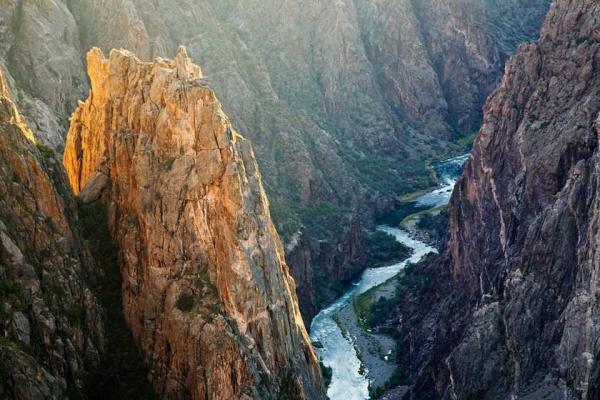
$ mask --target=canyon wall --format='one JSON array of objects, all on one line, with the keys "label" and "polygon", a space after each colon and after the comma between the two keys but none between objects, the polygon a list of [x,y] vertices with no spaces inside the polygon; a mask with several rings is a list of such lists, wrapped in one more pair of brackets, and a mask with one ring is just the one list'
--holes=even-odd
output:
[{"label": "canyon wall", "polygon": [[319,366],[309,342],[296,299],[295,285],[284,259],[284,250],[270,217],[269,207],[253,151],[248,141],[235,132],[199,67],[190,61],[185,48],[180,48],[174,60],[158,59],[150,63],[143,62],[125,50],[112,50],[107,60],[98,48],[89,51],[87,58],[91,89],[88,99],[79,105],[72,118],[64,155],[64,164],[74,190],[85,204],[100,203],[106,207],[110,229],[119,249],[118,259],[123,279],[123,306],[126,319],[144,359],[150,368],[150,379],[160,396],[167,399],[278,398],[298,398],[317,399],[322,397]]},{"label": "canyon wall", "polygon": [[4,77],[0,71],[0,398],[45,399],[79,398],[83,395],[87,374],[97,366],[105,350],[102,308],[93,291],[97,275],[95,264],[79,233],[76,201],[71,194],[65,174],[52,149],[37,141],[11,99]]},{"label": "canyon wall", "polygon": [[[363,268],[356,265],[364,255],[362,228],[372,226],[375,217],[391,209],[398,194],[432,184],[424,159],[458,148],[451,140],[479,128],[482,102],[500,78],[504,62],[519,42],[533,37],[548,6],[549,0],[386,0],[300,1],[166,0],[66,0],[4,0],[0,9],[0,62],[6,69],[20,106],[37,135],[62,150],[68,118],[88,88],[82,55],[91,47],[130,49],[147,61],[157,56],[173,56],[180,43],[186,45],[193,59],[199,62],[235,125],[253,141],[277,228],[287,245],[305,224],[302,253],[310,254],[312,276],[298,284],[316,287],[317,276],[354,278]],[[326,293],[311,294],[308,299],[319,307],[336,295],[335,289]],[[314,308],[303,301],[304,314],[310,319]],[[357,256],[355,263],[346,259],[345,251]],[[339,282],[332,280],[326,286],[339,288]],[[342,274],[329,273],[341,268],[348,269]]]},{"label": "canyon wall", "polygon": [[450,237],[446,251],[440,258],[431,258],[411,272],[414,288],[401,295],[396,321],[402,365],[413,385],[410,398],[477,399],[594,399],[600,397],[600,347],[597,340],[600,328],[597,302],[598,270],[600,266],[600,54],[600,4],[595,0],[556,0],[545,20],[538,43],[521,45],[516,56],[509,61],[501,84],[484,106],[484,121],[470,160],[453,194],[450,206]]}]

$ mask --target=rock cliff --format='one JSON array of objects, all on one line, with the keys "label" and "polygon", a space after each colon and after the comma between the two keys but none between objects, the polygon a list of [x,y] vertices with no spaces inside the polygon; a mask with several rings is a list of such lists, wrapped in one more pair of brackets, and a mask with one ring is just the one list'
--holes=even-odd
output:
[{"label": "rock cliff", "polygon": [[96,280],[95,265],[79,234],[77,219],[77,204],[70,192],[65,174],[52,149],[38,142],[20,114],[11,98],[3,75],[0,70],[0,398],[29,399],[48,399],[81,398],[87,375],[99,362],[105,345],[102,318],[103,312],[92,290]]},{"label": "rock cliff", "polygon": [[453,194],[450,206],[450,237],[446,251],[440,258],[430,259],[412,273],[413,290],[407,290],[401,297],[396,321],[400,347],[405,352],[401,359],[408,383],[413,383],[411,398],[476,399],[596,399],[599,395],[600,347],[597,340],[600,328],[597,300],[600,236],[600,3],[595,0],[556,0],[545,20],[539,42],[520,46],[516,56],[509,61],[501,84],[488,100],[484,109],[484,122],[469,162]]},{"label": "rock cliff", "polygon": [[150,63],[143,62],[127,51],[114,49],[106,60],[99,49],[90,50],[87,59],[92,91],[85,103],[81,103],[73,115],[65,149],[64,162],[71,184],[84,203],[100,203],[107,208],[109,226],[119,249],[118,257],[123,277],[123,304],[125,316],[144,359],[150,367],[150,378],[160,396],[173,399],[270,398],[321,398],[322,392],[318,363],[310,345],[297,303],[294,283],[284,259],[284,250],[273,225],[257,164],[250,143],[235,132],[198,66],[191,63],[184,48],[180,48],[174,60],[158,59]]}]

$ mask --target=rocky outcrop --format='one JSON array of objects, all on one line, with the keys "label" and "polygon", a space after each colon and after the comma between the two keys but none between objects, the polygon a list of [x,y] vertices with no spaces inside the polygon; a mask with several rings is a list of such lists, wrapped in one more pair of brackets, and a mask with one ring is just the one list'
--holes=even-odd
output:
[{"label": "rocky outcrop", "polygon": [[363,244],[361,225],[359,218],[354,218],[350,223],[342,236],[341,240],[333,245],[327,242],[323,242],[319,243],[320,257],[318,261],[318,265],[322,266],[324,274],[333,277],[333,282],[349,283],[359,275],[365,267],[366,255],[366,251]]},{"label": "rocky outcrop", "polygon": [[66,177],[54,153],[49,147],[39,143],[22,118],[10,97],[5,79],[0,70],[0,397],[4,399],[58,399],[82,397],[87,374],[97,365],[104,350],[104,338],[101,308],[92,290],[96,275],[95,266],[79,235],[77,227],[77,205],[68,188]]},{"label": "rocky outcrop", "polygon": [[[413,33],[422,44],[418,47],[400,47],[401,52],[395,60],[389,56],[395,52],[380,55],[387,62],[383,64],[407,62],[433,78],[416,74],[413,69],[407,69],[402,76],[412,87],[391,91],[392,96],[396,93],[412,93],[417,98],[427,96],[425,101],[415,101],[409,98],[404,108],[409,110],[421,106],[410,117],[415,125],[427,121],[420,128],[426,130],[436,126],[431,119],[438,114],[438,119],[460,132],[473,132],[481,126],[481,108],[486,98],[496,86],[503,72],[504,63],[520,43],[535,38],[544,16],[551,1],[508,0],[504,1],[456,0],[415,0],[404,2],[410,4],[404,15],[419,22],[406,25],[416,25],[416,31],[405,32],[406,27],[392,27],[395,31],[400,29],[400,38]],[[402,81],[390,74],[389,69],[384,69],[381,74],[388,75],[386,88],[395,89]],[[385,24],[373,24],[383,30],[390,27],[390,21]],[[423,79],[432,85],[423,90]],[[393,12],[402,13],[402,9],[397,6]]]},{"label": "rocky outcrop", "polygon": [[450,206],[450,237],[445,254],[415,269],[421,283],[417,291],[409,291],[401,296],[399,341],[406,353],[401,361],[414,378],[411,398],[476,399],[596,399],[599,395],[600,347],[596,339],[599,331],[597,297],[600,239],[600,25],[600,3],[594,0],[556,0],[546,20],[538,43],[521,45],[517,54],[508,64],[502,84],[488,100],[484,109],[484,123],[465,171],[454,192]]},{"label": "rocky outcrop", "polygon": [[119,248],[119,261],[123,278],[123,304],[125,316],[143,356],[150,368],[150,378],[161,397],[174,399],[273,398],[288,396],[315,399],[322,396],[319,368],[300,315],[294,285],[284,259],[283,247],[272,223],[257,164],[250,143],[235,132],[200,69],[190,61],[182,47],[174,60],[157,59],[151,63],[142,62],[126,50],[112,50],[107,60],[97,48],[88,53],[88,67],[91,84],[90,96],[74,113],[63,159],[72,185],[85,203],[99,202],[107,207],[112,234]]}]

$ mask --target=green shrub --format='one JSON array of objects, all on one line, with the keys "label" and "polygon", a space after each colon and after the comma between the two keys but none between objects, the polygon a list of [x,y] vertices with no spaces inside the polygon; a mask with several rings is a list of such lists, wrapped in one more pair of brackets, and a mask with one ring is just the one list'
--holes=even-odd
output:
[{"label": "green shrub", "polygon": [[176,306],[180,311],[185,312],[190,312],[193,308],[195,304],[194,296],[189,293],[182,293],[179,297],[176,302]]},{"label": "green shrub", "polygon": [[389,298],[381,297],[376,301],[375,301],[370,305],[370,309],[366,317],[366,325],[372,328],[380,325],[386,322],[391,316],[395,314],[395,309],[397,302],[395,298],[387,299]]},{"label": "green shrub", "polygon": [[369,387],[369,392],[371,399],[377,399],[381,397],[386,391],[400,386],[407,386],[412,384],[412,380],[403,367],[397,366],[394,370],[390,379],[381,386],[375,387]]},{"label": "green shrub", "polygon": [[370,386],[369,389],[369,394],[371,399],[377,399],[381,397],[385,392],[385,390],[383,386],[379,386],[374,388]]},{"label": "green shrub", "polygon": [[287,372],[281,382],[277,399],[280,400],[302,400],[301,392],[291,372]]},{"label": "green shrub", "polygon": [[164,163],[163,164],[163,170],[169,172],[167,171],[171,171],[172,168],[176,159],[174,156],[168,156]]},{"label": "green shrub", "polygon": [[326,388],[328,388],[331,383],[333,371],[331,367],[325,366],[321,360],[320,363],[320,367],[324,382],[325,389]]},{"label": "green shrub", "polygon": [[436,244],[442,243],[448,231],[449,215],[448,207],[446,206],[439,209],[439,214],[426,213],[420,216],[415,226],[420,230],[426,232]]},{"label": "green shrub", "polygon": [[216,296],[218,294],[218,290],[215,286],[210,279],[210,276],[207,267],[199,266],[200,270],[198,273],[196,281],[196,287],[199,289],[207,288],[212,294]]},{"label": "green shrub", "polygon": [[18,344],[8,338],[4,336],[0,336],[0,347],[8,347],[12,349],[14,349],[18,348]]},{"label": "green shrub", "polygon": [[467,150],[471,149],[477,137],[479,130],[476,130],[472,132],[473,133],[463,135],[456,139],[456,142],[462,149]]},{"label": "green shrub", "polygon": [[274,223],[279,234],[284,242],[286,242],[291,239],[292,235],[298,231],[301,225],[295,211],[285,201],[279,201],[274,198],[271,198],[270,205],[270,212]]},{"label": "green shrub", "polygon": [[331,202],[325,201],[309,206],[300,211],[301,220],[305,222],[307,228],[312,237],[319,239],[325,239],[331,236],[337,236],[344,225],[343,221],[346,219],[350,212],[348,208],[331,203]]},{"label": "green shrub", "polygon": [[68,306],[64,311],[67,318],[71,325],[75,327],[81,327],[83,322],[85,318],[85,313],[82,307],[78,304],[73,304]]},{"label": "green shrub", "polygon": [[55,158],[55,153],[53,149],[49,146],[46,144],[42,142],[36,142],[36,146],[39,151],[44,158]]},{"label": "green shrub", "polygon": [[11,280],[8,279],[0,281],[0,314],[4,315],[8,314],[8,310],[6,310],[4,304],[7,303],[9,304],[12,311],[17,311],[21,309],[22,305],[22,297],[24,290],[22,285],[18,282]]},{"label": "green shrub", "polygon": [[374,232],[366,235],[365,242],[368,257],[367,262],[367,266],[381,266],[387,263],[391,263],[395,261],[399,261],[405,259],[410,256],[411,252],[410,248],[399,242],[391,235],[385,232],[379,231]]}]

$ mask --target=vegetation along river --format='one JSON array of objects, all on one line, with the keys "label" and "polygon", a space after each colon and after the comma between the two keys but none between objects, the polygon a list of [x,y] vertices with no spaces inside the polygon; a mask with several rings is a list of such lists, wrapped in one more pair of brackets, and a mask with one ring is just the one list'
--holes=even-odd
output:
[{"label": "vegetation along river", "polygon": [[[313,320],[311,326],[311,337],[314,342],[319,343],[316,350],[325,366],[332,368],[332,379],[327,394],[331,400],[362,400],[369,399],[369,378],[357,351],[356,339],[353,335],[343,331],[336,321],[336,317],[344,307],[351,303],[353,298],[387,281],[398,274],[408,263],[416,263],[429,253],[437,251],[434,247],[416,238],[411,233],[396,226],[385,224],[379,225],[377,229],[392,235],[395,239],[412,250],[412,255],[402,262],[384,267],[366,269],[359,280],[335,302],[320,312]],[[460,156],[439,162],[434,165],[440,185],[436,189],[426,193],[415,199],[409,206],[421,211],[429,209],[436,209],[448,203],[454,186],[463,166],[470,154]]]}]

